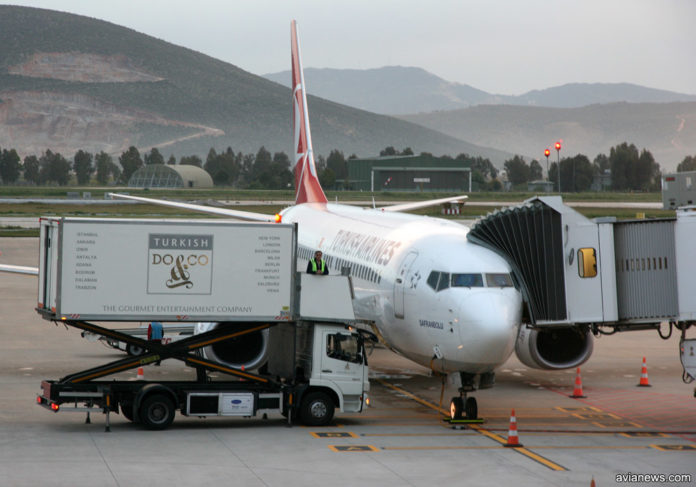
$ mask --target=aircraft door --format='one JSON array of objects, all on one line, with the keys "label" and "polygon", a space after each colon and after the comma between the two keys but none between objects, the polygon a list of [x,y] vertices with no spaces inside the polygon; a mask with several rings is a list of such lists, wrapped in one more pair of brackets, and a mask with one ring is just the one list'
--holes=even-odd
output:
[{"label": "aircraft door", "polygon": [[418,254],[417,252],[413,251],[408,253],[402,262],[398,270],[394,286],[394,313],[396,318],[405,318],[404,307],[404,293],[408,285],[407,278],[411,267]]}]

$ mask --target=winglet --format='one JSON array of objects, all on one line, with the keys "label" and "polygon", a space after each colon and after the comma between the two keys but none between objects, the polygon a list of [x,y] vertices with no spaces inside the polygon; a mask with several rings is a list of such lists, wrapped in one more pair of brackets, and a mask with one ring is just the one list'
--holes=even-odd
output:
[{"label": "winglet", "polygon": [[291,22],[291,44],[293,107],[293,119],[295,162],[294,170],[296,195],[296,204],[311,202],[326,203],[327,199],[322,189],[318,179],[313,153],[304,79],[301,59],[299,39],[297,33],[296,20]]}]

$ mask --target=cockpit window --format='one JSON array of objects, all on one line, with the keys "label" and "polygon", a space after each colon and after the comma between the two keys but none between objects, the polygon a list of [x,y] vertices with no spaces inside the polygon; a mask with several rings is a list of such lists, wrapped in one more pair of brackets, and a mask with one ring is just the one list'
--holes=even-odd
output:
[{"label": "cockpit window", "polygon": [[439,278],[440,273],[437,271],[432,271],[429,276],[427,280],[427,284],[434,290],[437,290],[437,286]]},{"label": "cockpit window", "polygon": [[451,283],[452,287],[484,287],[482,274],[451,274]]},{"label": "cockpit window", "polygon": [[490,274],[486,274],[486,281],[488,287],[513,287],[512,277],[508,274],[502,273],[492,273]]},{"label": "cockpit window", "polygon": [[438,293],[440,291],[448,288],[449,287],[450,275],[449,273],[441,272],[440,275],[437,288]]},{"label": "cockpit window", "polygon": [[[484,275],[475,273],[449,273],[437,271],[433,271],[428,275],[427,283],[431,288],[437,292],[444,290],[450,287],[465,287],[469,288],[478,287],[484,287]],[[495,288],[513,287],[514,286],[511,274],[501,273],[487,273],[485,276],[485,286]]]}]

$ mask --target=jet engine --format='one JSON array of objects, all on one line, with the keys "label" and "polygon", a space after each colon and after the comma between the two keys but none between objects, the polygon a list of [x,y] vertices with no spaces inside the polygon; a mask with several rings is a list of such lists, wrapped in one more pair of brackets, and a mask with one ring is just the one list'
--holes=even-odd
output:
[{"label": "jet engine", "polygon": [[[205,358],[235,368],[249,370],[256,369],[264,365],[267,360],[268,344],[268,328],[219,342],[208,346],[201,349]],[[210,331],[222,326],[229,327],[231,331],[236,327],[242,329],[243,323],[235,322],[202,322],[195,325],[194,334],[199,334]]]},{"label": "jet engine", "polygon": [[532,329],[521,326],[515,346],[516,354],[520,361],[531,368],[553,370],[565,369],[577,367],[588,360],[593,350],[593,339],[589,330],[572,327],[544,329]]}]

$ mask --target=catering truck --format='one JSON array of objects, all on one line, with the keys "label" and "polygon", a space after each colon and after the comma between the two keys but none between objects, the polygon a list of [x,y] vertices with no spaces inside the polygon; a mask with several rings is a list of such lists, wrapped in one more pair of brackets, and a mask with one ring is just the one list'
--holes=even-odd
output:
[{"label": "catering truck", "polygon": [[[335,411],[360,412],[366,405],[369,386],[364,332],[358,332],[352,306],[352,285],[348,276],[315,276],[296,272],[297,228],[295,224],[244,223],[217,220],[205,221],[61,218],[42,218],[40,228],[40,260],[37,310],[44,318],[144,350],[141,354],[106,363],[53,380],[44,380],[36,403],[53,411],[81,411],[106,413],[106,429],[110,429],[110,413],[119,413],[149,429],[164,429],[172,423],[177,410],[186,417],[230,416],[247,417],[275,412],[308,425],[323,425],[332,421]],[[167,344],[120,331],[115,322],[140,322],[163,321],[194,325],[194,333]],[[177,359],[196,369],[196,380],[136,381],[122,373],[167,359]],[[210,371],[222,373],[227,379],[209,376]]]}]

